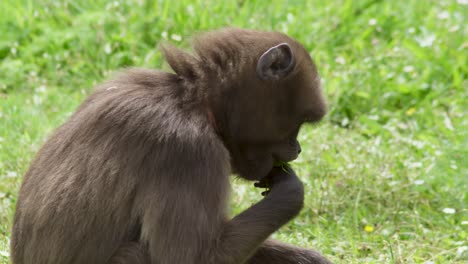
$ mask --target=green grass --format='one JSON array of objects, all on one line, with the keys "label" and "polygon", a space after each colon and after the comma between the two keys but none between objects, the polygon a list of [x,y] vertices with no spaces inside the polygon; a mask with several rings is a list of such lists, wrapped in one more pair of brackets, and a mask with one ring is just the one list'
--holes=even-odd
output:
[{"label": "green grass", "polygon": [[[284,31],[297,39],[310,50],[320,70],[331,111],[321,125],[303,129],[300,136],[304,151],[293,165],[306,184],[306,205],[300,216],[273,236],[298,245],[318,248],[337,263],[466,263],[468,259],[468,137],[467,26],[468,6],[465,1],[421,1],[417,0],[371,1],[292,1],[112,1],[92,0],[72,1],[22,1],[5,0],[0,6],[0,263],[9,263],[9,239],[13,213],[21,178],[34,154],[48,134],[68,117],[94,86],[116,70],[129,66],[136,66],[167,69],[156,46],[165,40],[183,47],[188,46],[190,36],[197,32],[228,26]],[[234,179],[232,213],[236,214],[261,198],[259,192],[250,185]]]}]

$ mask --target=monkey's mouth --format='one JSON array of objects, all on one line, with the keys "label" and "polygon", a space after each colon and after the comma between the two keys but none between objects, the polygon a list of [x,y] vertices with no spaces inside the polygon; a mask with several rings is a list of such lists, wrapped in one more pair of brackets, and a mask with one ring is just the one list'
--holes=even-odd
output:
[{"label": "monkey's mouth", "polygon": [[286,163],[291,162],[297,159],[299,155],[299,152],[295,151],[286,151],[288,152],[278,153],[273,155],[273,158],[274,164],[281,163]]}]

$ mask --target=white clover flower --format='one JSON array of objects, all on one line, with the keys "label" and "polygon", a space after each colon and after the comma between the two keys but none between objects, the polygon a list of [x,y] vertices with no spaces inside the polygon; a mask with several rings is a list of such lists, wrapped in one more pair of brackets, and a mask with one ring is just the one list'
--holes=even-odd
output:
[{"label": "white clover flower", "polygon": [[181,41],[182,39],[182,37],[181,36],[176,34],[172,34],[171,36],[171,40],[172,39],[175,41]]},{"label": "white clover flower", "polygon": [[456,210],[452,208],[444,208],[442,211],[446,214],[455,214]]}]

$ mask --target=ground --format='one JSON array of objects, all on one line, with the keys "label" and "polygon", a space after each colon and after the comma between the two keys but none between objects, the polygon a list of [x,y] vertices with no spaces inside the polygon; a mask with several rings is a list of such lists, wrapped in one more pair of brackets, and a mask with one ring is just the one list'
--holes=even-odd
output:
[{"label": "ground", "polygon": [[[282,31],[296,38],[305,45],[315,59],[321,74],[330,112],[320,125],[304,128],[299,136],[304,151],[293,165],[306,185],[306,203],[301,215],[273,236],[298,245],[317,248],[337,263],[466,263],[468,259],[468,194],[468,136],[467,27],[468,1],[421,1],[417,0],[373,1],[304,1],[112,1],[94,0],[72,1],[23,1],[7,0],[2,3],[0,16],[0,263],[9,263],[9,243],[11,224],[21,178],[38,148],[50,132],[67,118],[94,86],[120,69],[131,66],[168,69],[157,46],[167,41],[187,49],[190,36],[197,32],[228,26]],[[236,214],[261,198],[258,190],[239,180],[233,180],[232,214]]]}]

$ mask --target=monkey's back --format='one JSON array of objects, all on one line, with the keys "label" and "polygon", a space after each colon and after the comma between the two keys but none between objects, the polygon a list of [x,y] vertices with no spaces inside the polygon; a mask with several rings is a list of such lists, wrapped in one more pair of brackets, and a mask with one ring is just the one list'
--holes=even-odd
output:
[{"label": "monkey's back", "polygon": [[127,74],[98,88],[78,109],[46,142],[38,153],[25,176],[19,195],[12,234],[12,258],[14,264],[33,263],[105,263],[119,245],[118,241],[129,241],[136,240],[140,234],[138,212],[139,208],[135,204],[137,189],[144,175],[153,174],[157,178],[158,168],[166,166],[163,155],[152,161],[156,154],[165,152],[160,148],[166,148],[171,140],[183,141],[200,135],[200,120],[196,120],[199,113],[192,113],[177,99],[183,91],[179,89],[173,74],[144,70],[133,70],[131,74]]}]

